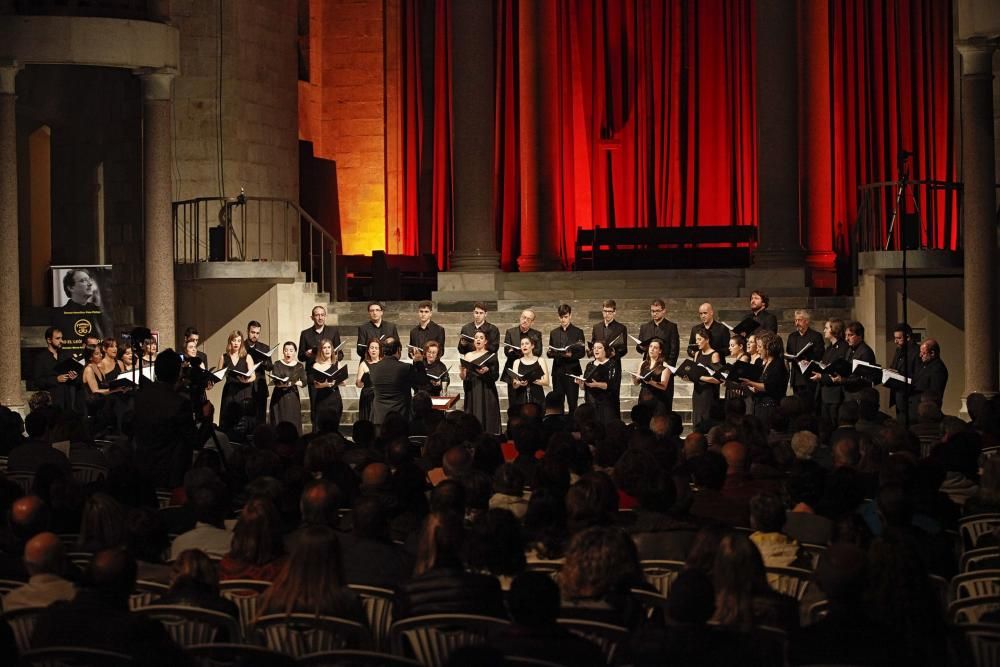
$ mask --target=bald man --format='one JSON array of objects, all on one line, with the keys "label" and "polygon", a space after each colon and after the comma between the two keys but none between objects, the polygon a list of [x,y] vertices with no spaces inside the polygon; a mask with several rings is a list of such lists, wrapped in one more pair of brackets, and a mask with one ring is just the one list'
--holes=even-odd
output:
[{"label": "bald man", "polygon": [[506,357],[504,371],[512,367],[514,360],[521,358],[520,343],[521,339],[525,337],[531,339],[533,354],[537,357],[542,355],[542,336],[541,332],[532,328],[536,316],[532,310],[526,309],[520,314],[518,326],[512,327],[505,332],[503,350]]},{"label": "bald man", "polygon": [[695,339],[696,333],[704,328],[708,330],[712,349],[724,357],[728,349],[730,334],[730,330],[723,324],[715,320],[715,312],[711,303],[706,302],[699,306],[698,315],[701,323],[692,327],[689,339],[688,350],[688,356],[694,357],[696,349],[692,347],[696,344]]},{"label": "bald man", "polygon": [[948,370],[940,356],[940,347],[938,341],[932,338],[927,338],[919,345],[919,361],[916,366],[913,376],[909,408],[911,422],[916,422],[916,413],[921,402],[931,402],[941,408],[948,380]]},{"label": "bald man", "polygon": [[56,601],[73,599],[77,593],[73,583],[64,578],[66,567],[65,548],[56,534],[49,532],[43,532],[30,539],[25,545],[23,558],[25,567],[29,575],[28,583],[8,593],[3,599],[3,611],[8,612],[18,608],[34,607],[45,607]]}]

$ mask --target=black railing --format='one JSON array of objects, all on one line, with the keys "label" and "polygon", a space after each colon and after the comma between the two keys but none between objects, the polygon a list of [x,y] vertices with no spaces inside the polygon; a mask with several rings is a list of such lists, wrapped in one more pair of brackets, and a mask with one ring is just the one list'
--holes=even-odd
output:
[{"label": "black railing", "polygon": [[899,181],[873,183],[859,186],[857,217],[852,236],[854,253],[902,249],[905,241],[908,249],[960,250],[962,243],[960,222],[962,185],[954,182],[931,180],[907,181],[905,189],[901,193]]},{"label": "black railing", "polygon": [[169,19],[169,0],[16,0],[13,4],[14,13],[26,16],[68,16],[114,18],[135,20],[164,21]]},{"label": "black railing", "polygon": [[252,261],[297,262],[307,281],[316,283],[320,290],[329,293],[331,300],[336,300],[335,280],[337,273],[337,240],[314,219],[294,202],[279,198],[246,196],[242,194],[236,198],[202,197],[173,203],[175,263],[186,264],[210,261]]}]

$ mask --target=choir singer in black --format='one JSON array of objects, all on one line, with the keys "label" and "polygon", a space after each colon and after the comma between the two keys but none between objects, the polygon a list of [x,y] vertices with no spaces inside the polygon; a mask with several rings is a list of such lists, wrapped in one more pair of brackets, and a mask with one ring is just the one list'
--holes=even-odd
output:
[{"label": "choir singer in black", "polygon": [[579,386],[568,374],[580,375],[581,371],[580,361],[586,353],[584,331],[572,324],[572,307],[566,303],[558,307],[559,326],[550,332],[547,355],[552,361],[552,375],[553,393],[566,400],[571,415],[577,406],[579,395]]}]

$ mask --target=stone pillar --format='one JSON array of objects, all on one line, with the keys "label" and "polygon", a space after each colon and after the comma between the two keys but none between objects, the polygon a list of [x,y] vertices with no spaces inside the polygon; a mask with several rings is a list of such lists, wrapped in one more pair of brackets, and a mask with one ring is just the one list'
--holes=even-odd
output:
[{"label": "stone pillar", "polygon": [[810,0],[798,4],[800,12],[800,50],[802,61],[802,92],[803,107],[801,111],[803,144],[799,163],[801,172],[801,207],[806,234],[811,284],[815,287],[832,288],[836,286],[833,218],[832,207],[832,118],[831,113],[829,0]]},{"label": "stone pillar", "polygon": [[0,282],[0,303],[4,303],[5,311],[0,320],[0,346],[6,352],[0,356],[0,404],[11,408],[25,405],[21,388],[20,337],[20,302],[18,248],[18,209],[16,109],[15,81],[19,68],[16,62],[0,62],[0,267],[3,267],[4,277]]},{"label": "stone pillar", "polygon": [[758,173],[759,241],[754,257],[754,267],[801,267],[804,256],[800,238],[798,182],[798,49],[797,0],[758,0],[756,4],[757,62]]},{"label": "stone pillar", "polygon": [[519,271],[526,272],[557,270],[562,268],[553,251],[555,229],[559,134],[558,102],[557,3],[548,1],[519,0],[518,13],[519,121],[520,174],[521,206]]},{"label": "stone pillar", "polygon": [[450,271],[494,272],[499,270],[499,257],[494,219],[493,174],[495,98],[494,46],[495,38],[495,4],[490,0],[463,0],[452,4],[453,132],[454,249],[450,263]]},{"label": "stone pillar", "polygon": [[998,345],[996,329],[998,299],[997,262],[995,219],[996,204],[992,58],[1000,40],[980,38],[960,42],[957,46],[962,58],[961,104],[963,208],[965,372],[964,396],[977,392],[992,395],[998,392]]},{"label": "stone pillar", "polygon": [[171,153],[171,86],[176,72],[169,70],[145,70],[138,73],[142,81],[143,103],[143,207],[145,266],[145,302],[146,326],[159,332],[159,348],[176,347],[175,326],[174,239],[172,218]]}]

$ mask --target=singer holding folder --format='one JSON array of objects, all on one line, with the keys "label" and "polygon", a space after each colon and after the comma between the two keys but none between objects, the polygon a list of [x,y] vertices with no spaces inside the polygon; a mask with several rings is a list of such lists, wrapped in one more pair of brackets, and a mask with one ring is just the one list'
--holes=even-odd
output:
[{"label": "singer holding folder", "polygon": [[301,415],[301,405],[299,393],[299,387],[304,386],[306,380],[304,366],[296,360],[297,347],[293,341],[286,341],[282,347],[282,358],[274,363],[270,375],[274,388],[271,398],[270,409],[270,423],[275,425],[282,422],[290,422],[296,427],[296,431],[301,435],[302,430]]},{"label": "singer holding folder", "polygon": [[647,358],[641,362],[637,373],[632,374],[634,384],[642,385],[639,396],[639,402],[654,405],[663,405],[668,413],[672,409],[673,391],[672,374],[665,364],[664,353],[665,342],[658,338],[653,338],[645,345]]},{"label": "singer holding folder", "polygon": [[243,335],[241,331],[235,329],[228,337],[225,351],[220,358],[218,368],[226,369],[225,383],[220,404],[220,428],[224,431],[229,431],[244,414],[243,401],[252,399],[253,385],[255,378],[254,374],[249,372],[250,364],[246,347],[243,344]]},{"label": "singer holding folder", "polygon": [[594,342],[592,347],[593,361],[589,362],[582,377],[574,378],[579,386],[583,387],[585,394],[585,401],[594,408],[596,420],[604,425],[621,418],[617,394],[613,389],[620,384],[620,378],[616,377],[617,369],[613,361],[608,358],[604,341],[599,340]]},{"label": "singer holding folder", "polygon": [[549,375],[545,360],[534,355],[534,340],[526,335],[521,338],[520,343],[521,358],[513,360],[507,376],[510,390],[508,395],[511,405],[518,405],[526,403],[534,403],[543,407],[544,399],[544,387],[550,386]]},{"label": "singer holding folder", "polygon": [[[692,422],[695,428],[703,421],[708,419],[712,408],[719,400],[719,381],[707,374],[693,381],[692,400],[693,415]],[[697,351],[694,356],[694,363],[707,366],[720,363],[721,359],[720,354],[712,348],[712,341],[709,331],[703,327],[693,332]]]},{"label": "singer holding folder", "polygon": [[317,432],[320,427],[320,420],[327,420],[331,423],[339,424],[343,409],[343,404],[338,385],[344,380],[331,377],[337,370],[338,364],[332,341],[324,338],[320,340],[314,361],[309,372],[311,407],[311,420],[313,432]]},{"label": "singer holding folder", "polygon": [[464,399],[464,411],[476,417],[482,425],[486,433],[495,434],[500,433],[500,409],[496,383],[499,377],[499,365],[496,354],[488,350],[487,334],[483,331],[477,331],[473,337],[473,349],[463,355],[460,374],[463,381]]},{"label": "singer holding folder", "polygon": [[377,337],[368,341],[364,357],[359,364],[356,379],[355,386],[361,390],[359,397],[359,420],[366,421],[371,421],[372,415],[372,407],[375,397],[375,390],[372,384],[370,368],[379,362],[382,357],[382,343]]}]

